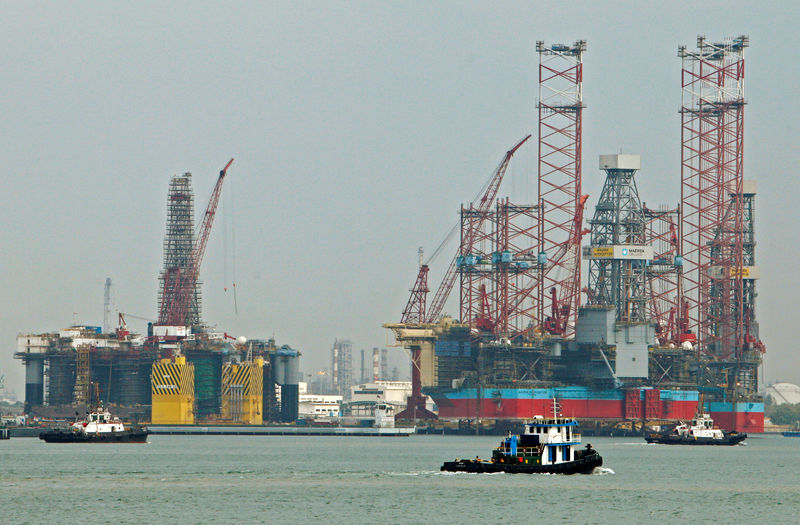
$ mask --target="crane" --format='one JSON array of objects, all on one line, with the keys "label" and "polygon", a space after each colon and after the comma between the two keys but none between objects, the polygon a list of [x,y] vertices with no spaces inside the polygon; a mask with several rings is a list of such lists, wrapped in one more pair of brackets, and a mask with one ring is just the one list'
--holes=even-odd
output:
[{"label": "crane", "polygon": [[164,293],[158,319],[158,325],[177,326],[185,326],[192,294],[195,289],[200,267],[213,223],[221,192],[222,185],[227,172],[234,160],[232,157],[225,167],[221,170],[204,215],[190,259],[188,267],[184,269],[178,268],[170,268],[165,276]]},{"label": "crane", "polygon": [[[487,214],[496,196],[505,173],[511,159],[515,153],[532,135],[529,134],[508,151],[492,176],[489,183],[479,201],[473,203],[473,207],[477,204],[476,208],[480,213],[481,218],[473,229],[469,230],[463,240],[461,245],[472,246],[476,231],[480,230]],[[444,277],[435,294],[431,307],[426,311],[425,322],[433,322],[441,313],[457,278],[457,259],[459,252],[458,250],[449,265]]]}]

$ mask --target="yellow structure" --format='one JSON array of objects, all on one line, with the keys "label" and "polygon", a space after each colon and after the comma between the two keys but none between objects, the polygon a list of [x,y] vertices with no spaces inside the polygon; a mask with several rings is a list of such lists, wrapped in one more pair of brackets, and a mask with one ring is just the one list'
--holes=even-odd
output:
[{"label": "yellow structure", "polygon": [[186,363],[186,358],[181,356],[173,359],[163,359],[153,364],[151,373],[152,407],[151,423],[156,424],[194,424],[194,365]]},{"label": "yellow structure", "polygon": [[232,363],[224,364],[222,370],[222,419],[242,424],[259,425],[263,423],[263,369],[264,359],[257,358],[252,362],[244,362],[240,364]]}]

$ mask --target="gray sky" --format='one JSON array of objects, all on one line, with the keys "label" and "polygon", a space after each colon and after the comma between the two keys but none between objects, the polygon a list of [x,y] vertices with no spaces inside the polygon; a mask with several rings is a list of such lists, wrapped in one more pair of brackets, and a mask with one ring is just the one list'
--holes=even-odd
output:
[{"label": "gray sky", "polygon": [[[471,199],[511,145],[536,128],[536,39],[551,43],[586,39],[584,86],[584,188],[592,211],[602,183],[596,155],[620,151],[643,155],[638,189],[649,206],[679,201],[680,65],[678,44],[694,47],[698,33],[714,39],[748,33],[745,133],[745,177],[759,180],[757,258],[762,269],[757,312],[767,350],[764,379],[800,382],[800,360],[791,312],[796,311],[798,244],[790,231],[800,218],[794,174],[800,111],[791,98],[800,84],[797,2],[667,2],[659,9],[646,2],[386,2],[18,2],[2,1],[0,21],[0,137],[5,186],[0,194],[0,215],[3,219],[1,289],[6,302],[0,321],[0,372],[21,397],[24,392],[24,369],[13,357],[16,333],[52,331],[76,322],[102,325],[104,279],[111,276],[118,309],[138,315],[155,316],[169,177],[176,172],[192,171],[198,211],[204,208],[219,169],[234,156],[202,270],[205,319],[232,334],[276,338],[303,351],[303,370],[325,366],[334,337],[350,337],[356,349],[387,345],[391,340],[380,324],[398,320],[416,273],[416,248],[421,245],[430,253],[457,219],[458,205]],[[516,155],[500,193],[520,201],[533,196],[536,161],[533,141]],[[437,285],[454,245],[431,271]],[[231,292],[234,253],[238,304],[236,315]]]}]

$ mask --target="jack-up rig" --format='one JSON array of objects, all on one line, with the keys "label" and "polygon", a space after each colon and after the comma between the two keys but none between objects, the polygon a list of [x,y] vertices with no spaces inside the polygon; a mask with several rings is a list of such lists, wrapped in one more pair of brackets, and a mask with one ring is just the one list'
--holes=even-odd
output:
[{"label": "jack-up rig", "polygon": [[[692,418],[700,402],[720,426],[747,432],[763,432],[763,404],[758,394],[758,370],[765,347],[759,337],[755,305],[759,269],[755,262],[754,182],[743,179],[744,49],[750,45],[745,35],[715,43],[699,36],[696,50],[679,49],[682,66],[680,205],[649,208],[641,201],[635,175],[642,168],[639,155],[600,155],[599,166],[606,180],[587,228],[583,221],[588,196],[582,194],[583,40],[570,45],[537,43],[539,66],[537,201],[518,205],[497,194],[513,154],[529,140],[527,136],[508,151],[478,199],[461,209],[460,242],[429,307],[426,303],[431,260],[422,263],[400,322],[384,324],[411,353],[413,392],[406,411],[397,418],[423,419],[437,416],[425,409],[426,393],[437,405],[439,418],[464,422],[522,420],[544,412],[555,397],[566,415],[630,430],[651,422]],[[458,320],[441,314],[458,281]],[[589,261],[586,283],[581,280],[582,259]]]}]

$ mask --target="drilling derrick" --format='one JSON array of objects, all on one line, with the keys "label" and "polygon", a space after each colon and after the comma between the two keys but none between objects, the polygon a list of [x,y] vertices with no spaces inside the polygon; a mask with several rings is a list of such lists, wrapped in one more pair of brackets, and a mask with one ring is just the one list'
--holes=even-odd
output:
[{"label": "drilling derrick", "polygon": [[[220,172],[202,220],[196,240],[191,243],[191,234],[192,214],[184,215],[189,210],[193,211],[193,205],[175,205],[176,218],[175,223],[176,229],[174,237],[176,247],[167,251],[167,246],[173,239],[170,234],[172,222],[168,222],[168,232],[165,244],[165,256],[174,253],[179,256],[176,266],[165,265],[165,270],[162,274],[162,291],[160,297],[159,325],[163,327],[200,327],[199,304],[200,284],[198,280],[199,271],[210,234],[219,200],[223,183],[227,172],[234,159],[231,159]],[[176,201],[184,201],[188,198],[185,193],[174,194],[170,192],[170,215],[172,211],[173,195]],[[188,259],[184,259],[186,245],[191,244]],[[176,333],[170,334],[168,328],[166,332],[162,331],[161,335],[179,335]]]},{"label": "drilling derrick", "polygon": [[678,55],[682,60],[682,88],[683,98],[681,110],[682,135],[681,196],[682,219],[681,254],[685,262],[681,303],[687,303],[688,318],[680,320],[697,336],[698,352],[713,359],[725,360],[739,353],[744,344],[743,293],[744,211],[743,184],[744,49],[749,46],[749,38],[744,35],[713,44],[700,35],[696,50],[679,47]]},{"label": "drilling derrick", "polygon": [[[160,276],[159,311],[164,312],[172,297],[177,291],[179,276],[188,274],[190,268],[195,244],[194,229],[194,195],[191,182],[192,176],[189,172],[173,176],[170,182],[168,197],[167,228],[164,243],[164,268]],[[201,312],[201,282],[197,281],[190,293],[190,303],[185,321],[177,323],[186,326],[195,326],[200,324]],[[166,319],[159,319],[164,324],[168,323]]]},{"label": "drilling derrick", "polygon": [[600,155],[600,168],[606,170],[606,179],[591,223],[591,245],[585,255],[590,259],[588,282],[589,305],[615,306],[617,322],[632,323],[646,322],[649,317],[647,309],[646,269],[647,261],[652,259],[653,252],[652,247],[646,245],[645,219],[633,174],[640,169],[640,157],[636,155],[620,155]]},{"label": "drilling derrick", "polygon": [[[558,261],[552,255],[575,237],[572,228],[579,210],[581,196],[582,94],[582,55],[586,48],[586,41],[580,40],[571,45],[555,44],[547,47],[539,40],[535,46],[539,56],[539,100],[538,105],[539,135],[538,190],[541,218],[539,222],[539,254],[543,260],[551,259],[549,269],[543,273],[538,283],[538,318],[536,322],[541,325],[546,316],[547,305],[566,314],[564,336],[573,335],[580,294],[581,253],[578,245],[566,250]],[[552,289],[556,290],[557,304],[551,304],[550,294]]]}]

